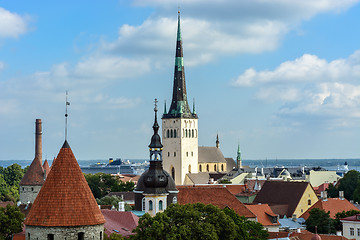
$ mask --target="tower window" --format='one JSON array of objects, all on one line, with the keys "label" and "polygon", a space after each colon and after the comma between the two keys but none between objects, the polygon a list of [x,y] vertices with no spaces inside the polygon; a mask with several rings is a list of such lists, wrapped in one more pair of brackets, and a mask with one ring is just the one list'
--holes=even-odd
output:
[{"label": "tower window", "polygon": [[174,152],[174,157],[176,157],[176,152]]},{"label": "tower window", "polygon": [[221,167],[221,171],[224,171],[224,165],[222,163]]},{"label": "tower window", "polygon": [[174,138],[178,137],[177,136],[177,130],[175,128],[174,133]]},{"label": "tower window", "polygon": [[188,168],[188,172],[191,173],[191,165],[189,165]]},{"label": "tower window", "polygon": [[191,156],[193,156],[193,152],[191,152]]},{"label": "tower window", "polygon": [[101,230],[100,232],[100,240],[104,239],[103,238],[103,235]]},{"label": "tower window", "polygon": [[199,165],[199,171],[202,172],[202,165]]},{"label": "tower window", "polygon": [[171,128],[170,135],[172,139],[173,137],[173,130]]},{"label": "tower window", "polygon": [[31,191],[34,191],[34,188],[32,186]]},{"label": "tower window", "polygon": [[47,236],[47,240],[54,240],[54,234],[48,234]]},{"label": "tower window", "polygon": [[217,168],[215,164],[214,167],[214,171],[217,171]]},{"label": "tower window", "polygon": [[79,234],[78,232],[78,240],[84,240],[84,232],[80,232]]},{"label": "tower window", "polygon": [[163,202],[161,199],[159,202],[159,210],[162,211],[163,209]]},{"label": "tower window", "polygon": [[142,200],[142,211],[145,211],[145,197],[143,197]]},{"label": "tower window", "polygon": [[172,167],[171,172],[172,177],[175,181],[175,171],[174,167]]},{"label": "tower window", "polygon": [[153,210],[153,203],[151,199],[149,202],[149,210]]},{"label": "tower window", "polygon": [[170,157],[170,152],[168,152],[168,157]]},{"label": "tower window", "polygon": [[172,202],[172,203],[176,204],[177,202],[177,198],[178,197],[174,196]]},{"label": "tower window", "polygon": [[186,152],[186,156],[188,157],[188,152]]},{"label": "tower window", "polygon": [[169,130],[167,130],[167,138],[171,137],[170,136]]},{"label": "tower window", "polygon": [[209,172],[209,165],[207,163],[206,168],[207,172]]},{"label": "tower window", "polygon": [[192,138],[194,138],[194,130],[192,128]]},{"label": "tower window", "polygon": [[186,128],[185,132],[185,136],[187,139],[188,135],[188,130]]}]

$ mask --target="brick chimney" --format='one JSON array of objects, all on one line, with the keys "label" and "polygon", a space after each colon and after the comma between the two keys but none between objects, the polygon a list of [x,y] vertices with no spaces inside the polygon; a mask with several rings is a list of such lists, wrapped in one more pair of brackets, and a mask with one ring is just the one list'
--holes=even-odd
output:
[{"label": "brick chimney", "polygon": [[36,124],[35,141],[35,158],[40,160],[41,164],[42,162],[42,124],[41,119],[36,119]]}]

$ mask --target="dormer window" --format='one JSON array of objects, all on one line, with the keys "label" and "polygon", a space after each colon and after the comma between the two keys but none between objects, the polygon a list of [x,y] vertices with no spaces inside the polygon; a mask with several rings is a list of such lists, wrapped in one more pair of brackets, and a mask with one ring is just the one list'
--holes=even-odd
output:
[{"label": "dormer window", "polygon": [[150,176],[148,176],[147,179],[147,181],[152,181],[152,177]]},{"label": "dormer window", "polygon": [[165,181],[165,179],[163,175],[159,176],[158,175],[159,181]]}]

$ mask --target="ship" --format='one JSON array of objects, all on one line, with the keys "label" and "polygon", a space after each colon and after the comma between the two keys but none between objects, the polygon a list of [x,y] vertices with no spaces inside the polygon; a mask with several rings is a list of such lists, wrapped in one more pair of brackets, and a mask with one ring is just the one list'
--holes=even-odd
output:
[{"label": "ship", "polygon": [[81,169],[83,173],[90,174],[100,173],[113,174],[130,174],[137,175],[137,172],[133,164],[131,164],[129,160],[125,161],[124,161],[120,158],[115,159],[111,158],[110,157],[108,163],[104,163],[98,162],[94,164],[92,164],[88,166],[82,166]]}]

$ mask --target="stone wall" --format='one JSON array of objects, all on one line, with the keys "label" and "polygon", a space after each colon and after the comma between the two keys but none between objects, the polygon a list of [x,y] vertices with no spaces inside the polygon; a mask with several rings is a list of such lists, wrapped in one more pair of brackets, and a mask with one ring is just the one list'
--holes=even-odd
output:
[{"label": "stone wall", "polygon": [[84,240],[104,240],[104,224],[99,225],[85,226],[61,227],[52,227],[30,226],[26,225],[26,240],[43,240],[48,239],[48,234],[54,234],[54,240],[79,240],[79,233],[84,233]]},{"label": "stone wall", "polygon": [[29,200],[32,204],[34,202],[38,194],[39,193],[42,186],[32,186],[24,185],[19,187],[20,201],[23,204],[27,204]]}]

